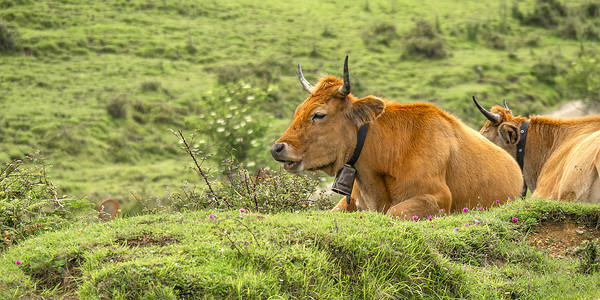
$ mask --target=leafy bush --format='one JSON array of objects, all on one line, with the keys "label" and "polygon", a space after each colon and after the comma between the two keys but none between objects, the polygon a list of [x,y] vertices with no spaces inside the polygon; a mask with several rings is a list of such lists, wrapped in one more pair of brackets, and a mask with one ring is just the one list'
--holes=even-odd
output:
[{"label": "leafy bush", "polygon": [[13,28],[8,27],[7,25],[0,20],[0,52],[7,52],[16,50],[16,45],[18,36],[18,32]]},{"label": "leafy bush", "polygon": [[136,193],[132,192],[137,201],[143,206],[146,212],[153,213],[176,211],[190,211],[210,208],[215,209],[235,209],[244,208],[260,213],[273,213],[303,211],[313,209],[330,209],[334,203],[323,191],[317,192],[317,188],[320,182],[315,174],[299,176],[290,174],[281,170],[274,172],[267,169],[259,168],[254,172],[248,170],[242,164],[236,163],[234,157],[224,160],[216,172],[211,172],[203,164],[210,156],[196,148],[192,147],[195,137],[194,133],[188,140],[180,131],[172,133],[179,138],[182,150],[187,153],[194,162],[193,169],[199,176],[203,184],[200,189],[196,184],[185,182],[178,191],[168,191],[168,199],[163,203],[158,199],[144,199]]},{"label": "leafy bush", "polygon": [[546,28],[553,28],[559,24],[561,19],[567,16],[567,9],[559,0],[537,0],[534,9],[534,11],[528,14],[522,14],[519,10],[517,6],[513,6],[513,17],[517,18],[524,25],[536,26]]},{"label": "leafy bush", "polygon": [[377,50],[374,46],[378,45],[382,45],[387,47],[391,46],[391,43],[399,37],[396,31],[395,25],[386,22],[382,22],[373,26],[367,30],[362,34],[362,38],[364,42],[367,47],[372,50]]},{"label": "leafy bush", "polygon": [[594,273],[600,271],[600,240],[596,239],[596,240],[591,242],[587,240],[583,242],[581,246],[574,250],[574,254],[581,256],[581,262],[579,268],[580,272],[588,274]]},{"label": "leafy bush", "polygon": [[0,230],[2,238],[0,245],[0,250],[17,243],[33,235],[52,229],[56,229],[77,218],[84,216],[84,212],[92,212],[91,203],[84,199],[76,199],[65,196],[58,197],[56,189],[52,183],[47,179],[46,166],[43,157],[38,153],[19,159],[12,160],[1,169],[0,176]]},{"label": "leafy bush", "polygon": [[117,119],[122,119],[126,117],[129,103],[128,104],[127,96],[125,95],[117,95],[119,96],[112,97],[107,105],[105,109],[110,116]]},{"label": "leafy bush", "polygon": [[539,62],[531,67],[530,73],[536,77],[540,81],[545,83],[552,84],[556,81],[554,78],[558,75],[558,68],[555,63],[551,62]]},{"label": "leafy bush", "polygon": [[591,54],[589,55],[585,55],[570,64],[566,71],[562,85],[562,89],[564,96],[573,99],[592,99],[596,101],[600,101],[600,56],[596,54]]},{"label": "leafy bush", "polygon": [[269,103],[274,101],[275,90],[270,88],[266,90],[251,87],[249,83],[240,82],[233,84],[229,84],[224,87],[220,87],[203,95],[200,100],[195,103],[195,109],[199,112],[198,116],[186,118],[186,128],[195,129],[204,136],[208,137],[208,141],[200,140],[199,144],[210,142],[217,150],[216,155],[218,159],[223,160],[229,157],[228,151],[233,149],[233,153],[237,161],[244,161],[248,158],[259,156],[253,154],[257,151],[265,152],[268,147],[262,140],[273,118],[267,113],[265,108]]},{"label": "leafy bush", "polygon": [[445,58],[448,54],[444,46],[445,42],[434,30],[434,28],[430,23],[420,20],[416,22],[415,27],[410,30],[403,38],[404,42],[404,50],[403,57],[406,58],[410,57],[421,58]]}]

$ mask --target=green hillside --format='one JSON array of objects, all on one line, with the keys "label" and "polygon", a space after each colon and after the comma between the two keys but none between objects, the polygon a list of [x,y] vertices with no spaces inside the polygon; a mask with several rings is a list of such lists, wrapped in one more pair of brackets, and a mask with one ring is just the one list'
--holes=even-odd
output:
[{"label": "green hillside", "polygon": [[473,94],[488,107],[506,98],[516,113],[545,113],[567,99],[598,99],[600,82],[596,55],[600,38],[599,5],[594,1],[513,1],[500,0],[460,1],[329,1],[164,1],[152,0],[62,1],[0,0],[0,162],[40,150],[53,168],[47,172],[63,193],[87,198],[95,203],[110,196],[125,204],[134,201],[129,190],[148,196],[168,197],[167,188],[175,189],[185,181],[197,183],[201,180],[185,169],[189,162],[169,128],[190,134],[199,128],[194,147],[209,154],[206,163],[217,165],[235,148],[233,155],[250,167],[274,166],[267,149],[290,121],[293,110],[306,96],[296,79],[296,63],[302,62],[306,78],[312,82],[325,73],[341,76],[343,57],[349,53],[353,92],[357,95],[377,94],[404,103],[419,101],[433,102],[477,128],[483,120],[469,100]]}]

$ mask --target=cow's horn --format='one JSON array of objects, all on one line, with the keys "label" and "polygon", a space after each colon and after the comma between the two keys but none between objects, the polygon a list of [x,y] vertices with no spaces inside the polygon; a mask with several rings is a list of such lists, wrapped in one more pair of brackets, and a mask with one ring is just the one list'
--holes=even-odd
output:
[{"label": "cow's horn", "polygon": [[349,94],[351,89],[349,74],[348,69],[348,55],[346,55],[344,66],[343,79],[343,85],[338,89],[339,95],[340,93],[343,97]]},{"label": "cow's horn", "polygon": [[313,85],[308,82],[303,75],[300,63],[298,63],[298,77],[303,87],[308,93],[311,93],[315,90],[314,89]]},{"label": "cow's horn", "polygon": [[510,108],[509,108],[505,99],[503,99],[503,102],[504,108],[510,110]]},{"label": "cow's horn", "polygon": [[502,119],[502,117],[498,114],[492,113],[488,111],[479,104],[476,100],[474,96],[473,95],[473,100],[475,104],[477,107],[486,118],[495,124],[501,123]]}]

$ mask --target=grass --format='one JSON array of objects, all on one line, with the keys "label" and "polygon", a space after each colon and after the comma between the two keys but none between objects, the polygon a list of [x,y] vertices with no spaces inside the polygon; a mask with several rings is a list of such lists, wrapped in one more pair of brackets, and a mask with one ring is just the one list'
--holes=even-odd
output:
[{"label": "grass", "polygon": [[[600,294],[599,272],[585,273],[578,270],[579,257],[557,258],[548,256],[544,251],[531,247],[525,240],[531,226],[545,220],[569,219],[598,228],[598,205],[563,203],[547,200],[517,200],[501,207],[417,221],[396,221],[377,213],[332,213],[319,211],[262,215],[249,211],[207,211],[151,215],[117,219],[108,223],[98,222],[73,224],[68,228],[34,237],[4,252],[0,260],[0,295],[7,299],[44,297],[53,298],[103,298],[126,299],[143,297],[147,299],[181,298],[256,299],[268,298],[363,299],[433,298],[494,299],[541,299],[551,297],[578,299]],[[517,216],[518,222],[510,221]]]},{"label": "grass", "polygon": [[[521,114],[546,112],[564,101],[565,87],[560,79],[572,68],[571,62],[583,52],[594,50],[593,41],[561,38],[554,28],[531,27],[510,16],[510,6],[505,0],[467,1],[458,6],[452,1],[437,1],[435,6],[407,1],[304,2],[295,4],[276,1],[196,1],[114,0],[90,3],[78,0],[62,1],[4,1],[0,2],[0,23],[11,32],[15,51],[0,52],[0,162],[40,150],[55,167],[51,175],[62,191],[98,203],[108,194],[131,203],[128,190],[143,184],[158,197],[166,196],[165,187],[190,178],[181,170],[183,155],[168,129],[193,131],[204,99],[213,91],[241,81],[263,90],[275,90],[264,110],[266,131],[252,146],[248,160],[274,167],[268,153],[269,144],[286,128],[294,109],[306,96],[297,83],[295,65],[302,61],[306,78],[313,83],[323,74],[341,74],[342,58],[349,53],[354,95],[374,94],[406,103],[417,101],[433,102],[458,116],[471,126],[478,127],[482,119],[468,99],[475,94],[486,107],[506,98],[513,109]],[[421,19],[428,22],[443,40],[447,56],[442,59],[403,58],[405,37]],[[519,2],[519,10],[526,14],[533,12],[536,1]],[[149,174],[147,182],[139,174]]]}]

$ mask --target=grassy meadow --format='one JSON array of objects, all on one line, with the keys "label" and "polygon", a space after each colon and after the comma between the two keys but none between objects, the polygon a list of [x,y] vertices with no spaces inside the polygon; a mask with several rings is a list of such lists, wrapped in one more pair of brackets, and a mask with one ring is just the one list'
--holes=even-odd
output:
[{"label": "grassy meadow", "polygon": [[[268,148],[289,123],[293,110],[306,96],[296,79],[296,63],[302,62],[307,80],[314,82],[323,74],[341,75],[343,58],[348,53],[354,94],[383,96],[404,103],[419,101],[432,102],[455,114],[477,129],[482,119],[469,100],[473,94],[488,107],[506,98],[514,111],[522,114],[547,112],[563,101],[586,96],[569,92],[570,78],[594,73],[594,69],[579,74],[572,66],[579,58],[597,50],[598,21],[590,16],[597,8],[592,1],[572,1],[567,4],[578,18],[566,30],[564,25],[539,26],[527,19],[534,19],[541,2],[552,11],[552,1],[461,1],[436,1],[435,5],[408,1],[303,1],[297,4],[274,1],[75,1],[55,1],[1,0],[0,17],[4,30],[12,33],[13,47],[0,53],[0,161],[6,161],[39,150],[53,167],[50,174],[62,193],[84,197],[95,203],[109,196],[127,204],[133,200],[128,190],[135,190],[149,196],[165,197],[167,187],[176,188],[183,181],[196,181],[196,177],[185,170],[186,160],[169,128],[189,133],[202,128],[199,148],[208,153],[225,153],[233,148],[245,147],[242,162],[254,166],[275,167],[269,157]],[[227,121],[225,135],[238,136],[228,125],[250,115],[258,129],[245,131],[241,143],[219,143],[228,137],[210,135],[223,126],[197,121],[231,97],[237,106],[221,106],[240,113]],[[264,97],[251,115],[243,108],[252,107],[233,86],[248,88]],[[580,88],[596,96],[596,81]],[[205,104],[215,94],[223,96],[212,107]],[[208,161],[217,166],[224,156],[217,155]],[[568,25],[570,16],[554,19]]]}]

